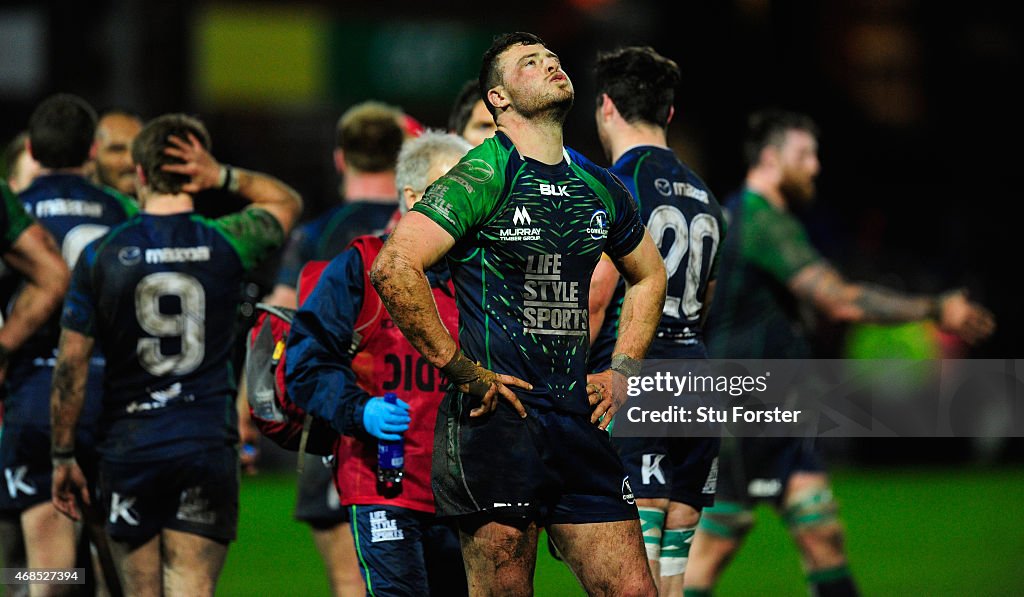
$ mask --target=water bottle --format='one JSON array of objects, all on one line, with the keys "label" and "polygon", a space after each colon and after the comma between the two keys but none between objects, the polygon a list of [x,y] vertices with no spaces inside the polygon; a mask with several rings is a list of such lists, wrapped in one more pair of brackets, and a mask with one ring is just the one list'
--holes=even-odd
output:
[{"label": "water bottle", "polygon": [[[394,496],[401,492],[401,484],[404,473],[404,438],[394,441],[378,440],[378,458],[377,477],[379,493],[386,496]],[[388,391],[383,398],[387,404],[397,404],[397,394]]]}]

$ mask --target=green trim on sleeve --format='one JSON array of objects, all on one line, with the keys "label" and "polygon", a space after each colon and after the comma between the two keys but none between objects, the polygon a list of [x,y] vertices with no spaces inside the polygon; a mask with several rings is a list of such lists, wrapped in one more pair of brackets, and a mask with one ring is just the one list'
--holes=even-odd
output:
[{"label": "green trim on sleeve", "polygon": [[21,203],[5,181],[0,180],[0,192],[4,204],[2,240],[0,248],[4,253],[15,243],[20,235],[36,221],[27,213]]},{"label": "green trim on sleeve", "polygon": [[212,220],[196,215],[192,216],[192,220],[203,222],[215,228],[235,250],[246,270],[253,270],[276,249],[282,245],[285,239],[284,230],[276,218],[266,210],[255,207],[250,207],[240,212]]},{"label": "green trim on sleeve", "polygon": [[135,199],[124,194],[109,186],[103,186],[102,190],[113,197],[123,209],[125,214],[126,219],[134,216],[140,213],[140,209]]},{"label": "green trim on sleeve", "polygon": [[[570,168],[596,193],[607,210],[610,222],[615,221],[618,215],[611,192],[608,189],[604,184],[584,169],[575,163],[571,163]],[[628,191],[624,189],[624,192],[629,195]],[[630,194],[631,200],[635,201]]]}]

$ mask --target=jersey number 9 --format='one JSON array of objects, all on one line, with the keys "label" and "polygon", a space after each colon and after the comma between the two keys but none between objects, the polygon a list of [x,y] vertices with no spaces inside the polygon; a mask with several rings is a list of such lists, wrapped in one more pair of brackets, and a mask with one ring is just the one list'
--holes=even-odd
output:
[{"label": "jersey number 9", "polygon": [[[137,353],[140,364],[146,371],[155,376],[163,376],[168,374],[183,375],[190,373],[202,363],[205,352],[205,292],[199,281],[194,277],[178,272],[161,272],[147,275],[137,285],[135,295],[136,317],[142,329],[153,337],[138,339]],[[169,314],[161,311],[160,302],[165,297],[176,297],[180,303],[180,313]],[[168,355],[162,352],[161,342],[165,339],[180,337],[180,352]]]}]

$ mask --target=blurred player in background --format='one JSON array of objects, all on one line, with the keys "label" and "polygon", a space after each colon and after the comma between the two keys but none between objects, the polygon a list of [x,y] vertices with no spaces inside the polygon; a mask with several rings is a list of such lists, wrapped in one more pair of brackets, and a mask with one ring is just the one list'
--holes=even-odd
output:
[{"label": "blurred player in background", "polygon": [[[5,378],[11,351],[16,351],[58,308],[66,290],[70,274],[50,234],[27,214],[4,180],[0,180],[0,253],[3,259],[3,266],[24,278],[24,286],[18,298],[0,323],[0,383]],[[30,523],[39,517],[48,522],[48,517],[16,509],[0,509],[0,560],[6,568],[20,568],[28,565],[21,520],[27,515]],[[32,492],[37,487],[26,484],[27,464],[8,469],[4,467],[2,489],[9,499],[15,494]],[[33,563],[37,566],[47,566],[52,560],[38,549],[33,552]],[[3,405],[0,401],[0,451],[5,448],[5,426],[3,422]],[[5,398],[6,388],[0,388],[0,399]]]},{"label": "blurred player in background", "polygon": [[[373,288],[366,284],[367,274],[382,241],[377,237],[358,237],[351,248],[332,260],[297,314],[288,337],[288,392],[301,407],[329,422],[344,437],[335,447],[336,482],[343,503],[350,512],[359,561],[368,592],[377,595],[465,595],[467,590],[457,532],[449,525],[436,521],[430,477],[434,424],[445,387],[441,374],[426,363],[392,323]],[[457,135],[430,131],[405,143],[397,161],[396,176],[403,213],[419,201],[428,185],[454,166],[472,146]],[[404,474],[398,495],[390,495],[377,484],[377,440],[393,440],[404,439]],[[447,266],[441,262],[427,273],[441,315],[452,334],[457,333],[458,314]],[[382,397],[385,391],[395,391],[401,402],[391,406]],[[357,329],[357,321],[368,321]],[[365,318],[367,311],[378,315]],[[357,337],[357,350],[351,347]]]},{"label": "blurred player in background", "polygon": [[[648,351],[648,358],[681,359],[707,359],[702,325],[713,294],[721,239],[725,234],[721,208],[704,181],[674,155],[667,142],[667,129],[675,112],[673,104],[680,77],[678,65],[648,47],[630,47],[598,55],[595,69],[597,90],[596,122],[599,138],[613,166],[609,169],[621,179],[638,203],[641,217],[664,259],[668,281],[666,302],[657,331]],[[636,496],[648,559],[662,595],[680,595],[690,546],[702,508],[713,505],[719,438],[614,438]],[[601,371],[610,367],[624,287],[608,258],[601,259],[591,284],[591,332],[601,330],[590,352],[590,371]]]},{"label": "blurred player in background", "polygon": [[[75,557],[75,528],[71,522],[58,514],[51,504],[49,494],[51,464],[46,454],[50,439],[50,425],[47,395],[52,378],[59,336],[59,316],[55,314],[11,357],[7,378],[8,397],[5,402],[4,440],[0,448],[0,462],[4,471],[6,491],[0,492],[0,509],[20,511],[29,567],[72,567]],[[94,137],[96,114],[90,105],[78,96],[57,93],[40,103],[30,117],[28,150],[40,166],[40,171],[18,197],[27,210],[55,239],[68,266],[72,269],[84,246],[137,213],[134,202],[113,190],[98,188],[85,178],[87,165],[95,150]],[[99,353],[89,362],[90,376],[81,426],[78,431],[77,454],[90,482],[95,482],[95,434],[101,409],[103,357]],[[20,279],[6,279],[0,293],[5,304],[20,300]]]},{"label": "blurred player in background", "polygon": [[[398,192],[395,186],[395,164],[405,136],[406,115],[399,108],[375,101],[367,101],[351,106],[337,122],[334,164],[342,178],[341,193],[343,200],[322,215],[296,228],[286,245],[274,290],[265,302],[296,309],[296,288],[301,268],[311,260],[330,260],[344,250],[355,237],[383,232],[398,209]],[[311,526],[315,543],[327,569],[330,584],[335,595],[347,597],[364,594],[365,588],[360,574],[349,522],[349,513],[341,504],[329,469],[315,455],[308,455],[299,479],[295,518]]]},{"label": "blurred player in background", "polygon": [[[429,188],[420,202],[401,220],[373,265],[370,278],[397,326],[429,363],[443,370],[452,384],[439,410],[435,439],[433,487],[439,515],[457,517],[470,589],[474,594],[512,595],[531,594],[539,526],[546,526],[586,591],[622,595],[653,595],[656,591],[645,557],[636,507],[621,463],[604,429],[625,400],[626,378],[636,372],[659,319],[665,290],[665,269],[637,214],[635,202],[613,176],[563,146],[563,122],[574,100],[573,86],[556,56],[537,36],[522,32],[497,36],[481,62],[480,87],[499,130]],[[611,369],[588,380],[585,367],[588,342],[587,305],[590,277],[603,251],[611,255],[631,285],[625,299],[621,330]],[[438,315],[425,272],[446,255],[455,285],[460,317],[459,348]]]},{"label": "blurred player in background", "polygon": [[[300,197],[286,185],[268,176],[217,163],[209,153],[210,138],[202,122],[182,114],[169,114],[149,122],[134,141],[133,153],[143,213],[87,247],[75,269],[62,318],[63,328],[51,399],[53,426],[53,504],[73,519],[79,519],[78,501],[101,500],[121,577],[127,594],[212,595],[238,521],[238,463],[233,378],[228,365],[242,275],[278,248],[302,212]],[[82,412],[89,356],[96,346],[108,357],[104,391],[99,497],[89,492],[75,457],[75,432]],[[252,202],[248,209],[213,221],[193,214],[193,194],[209,188],[224,188]]]},{"label": "blurred player in background", "polygon": [[[990,312],[969,301],[961,290],[934,296],[911,295],[887,288],[848,281],[811,246],[806,231],[790,210],[814,199],[816,178],[820,170],[817,126],[804,114],[765,109],[750,116],[745,151],[748,167],[744,190],[726,204],[731,219],[707,330],[711,357],[740,359],[813,358],[798,309],[806,304],[835,321],[893,323],[933,319],[940,327],[972,343],[986,338],[995,328]],[[812,593],[823,597],[856,595],[857,591],[847,566],[841,522],[822,460],[812,438],[740,439],[723,443],[716,505],[704,513],[693,546],[685,582],[687,595],[708,595],[754,522],[752,509],[757,501],[768,501],[778,509],[800,550]]]},{"label": "blurred player in background", "polygon": [[110,109],[101,114],[97,123],[95,136],[96,148],[92,177],[96,184],[110,187],[125,195],[134,197],[136,193],[135,171],[131,156],[131,146],[134,139],[142,129],[143,123],[139,115],[120,109]]},{"label": "blurred player in background", "polygon": [[450,132],[460,135],[473,146],[478,146],[493,135],[496,130],[496,124],[480,94],[479,82],[474,79],[465,83],[456,98],[449,116],[448,127]]}]

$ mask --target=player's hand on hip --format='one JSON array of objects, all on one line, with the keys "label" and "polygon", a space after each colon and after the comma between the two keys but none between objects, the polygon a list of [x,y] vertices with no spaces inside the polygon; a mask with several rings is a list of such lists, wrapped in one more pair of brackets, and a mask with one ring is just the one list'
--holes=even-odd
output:
[{"label": "player's hand on hip", "polygon": [[607,428],[615,414],[627,400],[628,380],[622,373],[611,369],[608,369],[600,373],[587,375],[587,394],[589,403],[593,408],[591,419],[591,423],[596,424],[603,430]]},{"label": "player's hand on hip", "polygon": [[459,386],[460,390],[465,393],[481,397],[481,404],[470,411],[470,417],[477,417],[494,411],[497,407],[499,398],[506,400],[523,419],[527,416],[526,410],[516,395],[509,387],[518,387],[530,390],[534,389],[532,384],[513,376],[495,373],[479,366],[479,374],[476,380]]},{"label": "player's hand on hip", "polygon": [[401,440],[401,434],[407,430],[411,421],[409,412],[410,406],[399,398],[394,404],[386,402],[383,397],[373,397],[365,405],[362,419],[364,427],[370,435],[382,440],[391,441]]},{"label": "player's hand on hip", "polygon": [[494,411],[497,407],[499,398],[506,400],[523,419],[527,416],[526,410],[510,387],[517,387],[529,390],[533,389],[532,384],[513,376],[495,373],[466,357],[461,350],[457,349],[448,363],[440,368],[445,376],[463,393],[481,398],[481,404],[470,411],[470,417],[478,417]]},{"label": "player's hand on hip", "polygon": [[81,517],[76,504],[76,498],[80,496],[85,505],[91,503],[84,474],[76,462],[72,461],[62,464],[54,463],[52,477],[52,503],[57,510],[77,522]]},{"label": "player's hand on hip", "polygon": [[189,133],[187,141],[172,135],[167,140],[174,146],[164,148],[164,154],[180,159],[183,163],[178,164],[172,163],[161,166],[164,171],[189,176],[191,181],[181,187],[183,191],[189,193],[195,193],[205,189],[214,188],[220,184],[221,166],[203,146],[195,136]]},{"label": "player's hand on hip", "polygon": [[940,298],[939,315],[939,324],[942,329],[957,335],[970,344],[974,344],[990,336],[995,331],[995,319],[991,312],[979,305],[969,300],[965,291],[957,290],[945,294]]}]

